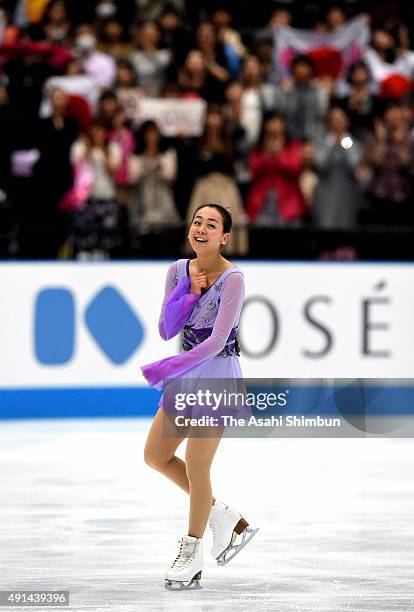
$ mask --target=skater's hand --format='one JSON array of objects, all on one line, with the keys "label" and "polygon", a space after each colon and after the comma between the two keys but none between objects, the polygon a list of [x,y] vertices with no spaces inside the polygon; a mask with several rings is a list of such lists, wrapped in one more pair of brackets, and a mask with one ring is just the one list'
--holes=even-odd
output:
[{"label": "skater's hand", "polygon": [[202,293],[202,289],[207,287],[207,276],[205,271],[202,271],[196,274],[192,275],[191,276],[191,293],[194,294],[200,295]]}]

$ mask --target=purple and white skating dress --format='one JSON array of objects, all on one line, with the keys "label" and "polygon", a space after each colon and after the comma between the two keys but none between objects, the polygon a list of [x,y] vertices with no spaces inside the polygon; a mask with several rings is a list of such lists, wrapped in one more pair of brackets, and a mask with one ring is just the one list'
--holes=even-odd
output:
[{"label": "purple and white skating dress", "polygon": [[[234,266],[225,270],[203,295],[191,294],[191,281],[189,273],[189,259],[181,259],[170,265],[166,278],[165,291],[159,322],[159,331],[162,338],[168,340],[183,330],[182,348],[179,354],[140,367],[149,384],[159,390],[164,389],[159,405],[166,407],[163,403],[166,385],[170,379],[179,379],[182,391],[189,392],[194,391],[200,387],[196,380],[215,379],[225,379],[226,390],[236,392],[239,388],[243,377],[239,361],[239,351],[237,334],[244,297],[244,276],[240,269]],[[191,414],[203,413],[194,409]]]}]

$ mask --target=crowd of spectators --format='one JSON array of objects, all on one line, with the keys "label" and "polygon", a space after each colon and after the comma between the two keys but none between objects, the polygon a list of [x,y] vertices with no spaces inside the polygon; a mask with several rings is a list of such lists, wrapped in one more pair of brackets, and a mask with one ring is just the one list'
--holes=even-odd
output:
[{"label": "crowd of spectators", "polygon": [[[71,0],[28,1],[0,7],[0,206],[11,208],[15,216],[14,250],[21,257],[83,257],[92,252],[103,257],[121,253],[139,253],[145,244],[159,236],[180,236],[182,253],[186,252],[184,229],[198,203],[219,201],[233,214],[234,230],[227,254],[249,255],[249,232],[253,228],[352,230],[365,226],[412,226],[414,221],[414,107],[411,87],[384,88],[372,69],[372,61],[382,61],[388,66],[401,62],[414,73],[414,53],[410,48],[407,28],[397,16],[382,16],[380,23],[366,14],[371,36],[361,56],[355,59],[341,78],[318,72],[312,53],[298,52],[291,58],[287,74],[280,71],[275,58],[274,45],[279,27],[295,26],[295,10],[287,3],[270,5],[262,26],[233,26],[238,4],[229,2],[192,13],[190,26],[184,2],[140,1],[128,12],[121,0],[99,0],[88,17],[80,19]],[[168,130],[159,118],[157,102],[195,102],[188,132],[185,121]],[[308,29],[314,32],[336,32],[356,16],[355,3],[352,15],[339,5],[317,15]]]}]

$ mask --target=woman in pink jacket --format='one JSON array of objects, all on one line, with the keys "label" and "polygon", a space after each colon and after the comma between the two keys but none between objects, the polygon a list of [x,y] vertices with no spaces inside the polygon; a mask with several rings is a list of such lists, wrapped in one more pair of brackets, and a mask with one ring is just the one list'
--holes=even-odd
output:
[{"label": "woman in pink jacket", "polygon": [[286,133],[284,118],[274,115],[265,120],[257,148],[251,152],[249,163],[252,181],[247,200],[247,213],[253,225],[269,227],[297,227],[301,225],[303,218],[307,212],[307,206],[300,188],[299,179],[304,166],[304,161],[301,141],[290,139]]}]

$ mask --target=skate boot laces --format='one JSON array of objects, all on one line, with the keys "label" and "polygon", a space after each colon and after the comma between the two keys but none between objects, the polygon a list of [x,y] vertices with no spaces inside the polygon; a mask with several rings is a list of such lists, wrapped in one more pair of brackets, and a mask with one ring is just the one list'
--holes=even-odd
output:
[{"label": "skate boot laces", "polygon": [[177,540],[180,545],[180,549],[178,554],[176,558],[170,567],[176,569],[183,568],[190,564],[194,558],[197,544],[193,542],[189,542],[182,540]]}]

